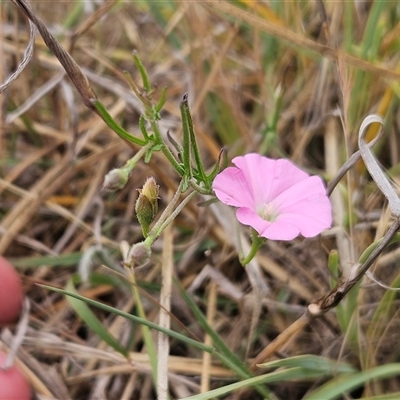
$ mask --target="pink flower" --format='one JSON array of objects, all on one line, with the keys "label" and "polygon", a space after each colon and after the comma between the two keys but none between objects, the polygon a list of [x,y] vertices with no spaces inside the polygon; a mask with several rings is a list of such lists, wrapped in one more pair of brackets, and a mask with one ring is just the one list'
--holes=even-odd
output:
[{"label": "pink flower", "polygon": [[220,201],[230,206],[239,207],[236,214],[238,219],[242,224],[250,226],[261,236],[273,240],[292,240],[300,234],[306,237],[312,237],[317,235],[323,230],[331,226],[332,218],[331,205],[321,178],[317,176],[310,176],[288,160],[283,159],[275,160],[264,157],[257,154],[248,154],[231,160],[237,167],[228,167],[215,177],[213,184],[213,190]]}]

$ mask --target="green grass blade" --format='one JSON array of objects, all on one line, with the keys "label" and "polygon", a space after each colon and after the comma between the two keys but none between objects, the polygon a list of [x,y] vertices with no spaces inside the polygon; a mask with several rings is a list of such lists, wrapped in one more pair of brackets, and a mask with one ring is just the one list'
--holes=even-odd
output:
[{"label": "green grass blade", "polygon": [[[104,341],[115,350],[120,353],[124,356],[127,357],[129,353],[119,342],[114,336],[110,334],[104,326],[89,308],[85,302],[72,297],[68,297],[67,300],[71,306],[74,310],[90,329],[94,332]],[[66,289],[72,293],[77,293],[76,289],[73,283],[73,277],[67,282]]]},{"label": "green grass blade", "polygon": [[400,375],[400,363],[395,364],[389,364],[381,366],[368,370],[352,374],[345,374],[331,380],[304,398],[306,400],[318,400],[322,399],[327,400],[332,400],[342,398],[343,394],[359,387],[363,385],[367,382],[373,379],[382,379],[389,378],[393,376]]},{"label": "green grass blade", "polygon": [[165,333],[171,337],[181,341],[202,351],[205,351],[214,354],[216,350],[212,347],[204,344],[203,343],[187,337],[177,332],[173,331],[169,329],[163,328],[152,322],[122,311],[113,307],[107,305],[98,301],[87,298],[76,293],[67,290],[61,289],[46,285],[38,284],[40,287],[81,300],[87,304],[97,307],[105,311],[119,315],[126,318],[131,321],[137,323],[147,326],[152,329]]},{"label": "green grass blade", "polygon": [[184,400],[202,400],[213,399],[220,396],[225,395],[236,390],[239,390],[251,387],[256,387],[264,384],[290,380],[307,379],[312,379],[320,377],[320,373],[316,371],[299,368],[294,368],[286,370],[273,372],[265,375],[254,377],[216,389],[210,391],[185,398]]},{"label": "green grass blade", "polygon": [[[153,376],[153,380],[155,388],[157,388],[157,354],[155,345],[149,327],[145,325],[142,325],[142,332],[145,345],[149,358]],[[136,282],[135,276],[133,272],[131,272],[132,286],[132,292],[135,298],[136,303],[139,316],[142,320],[147,320],[147,319],[141,299],[139,291]]]},{"label": "green grass blade", "polygon": [[305,369],[318,371],[324,374],[351,373],[358,371],[354,367],[349,364],[330,359],[323,357],[312,355],[302,355],[284,359],[271,361],[260,365],[261,368],[278,368],[283,367],[292,368],[296,368],[300,367]]},{"label": "green grass blade", "polygon": [[200,325],[212,339],[215,347],[224,355],[235,365],[241,370],[240,376],[245,377],[251,376],[250,372],[246,365],[235,355],[231,351],[225,344],[223,340],[208,323],[205,316],[191,297],[187,293],[178,283],[178,287],[183,298],[188,305],[195,316],[197,321]]},{"label": "green grass blade", "polygon": [[32,257],[14,258],[10,258],[9,260],[11,264],[19,269],[26,269],[35,268],[43,266],[56,267],[64,267],[73,265],[77,265],[82,257],[83,253],[81,252],[77,252],[56,256],[46,256]]},{"label": "green grass blade", "polygon": [[[252,374],[245,363],[240,360],[225,344],[223,340],[208,323],[204,315],[193,300],[180,285],[176,282],[182,297],[191,309],[197,320],[200,325],[212,339],[214,345],[218,351],[215,355],[228,367],[243,379],[251,378]],[[270,397],[269,391],[266,388],[258,387],[256,389],[266,398]]]}]

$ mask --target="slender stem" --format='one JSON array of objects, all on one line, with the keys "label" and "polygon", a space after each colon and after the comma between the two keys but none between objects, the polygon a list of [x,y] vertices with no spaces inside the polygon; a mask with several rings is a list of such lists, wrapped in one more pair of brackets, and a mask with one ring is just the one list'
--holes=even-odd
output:
[{"label": "slender stem", "polygon": [[263,243],[265,243],[266,239],[261,237],[253,230],[252,231],[252,243],[251,248],[248,254],[245,258],[240,260],[241,264],[245,266],[252,260]]},{"label": "slender stem", "polygon": [[124,73],[125,78],[126,78],[129,85],[132,90],[141,102],[146,109],[151,106],[149,99],[141,94],[140,90],[131,76],[126,70]]},{"label": "slender stem", "polygon": [[256,370],[258,364],[261,364],[277,351],[281,350],[285,345],[289,343],[293,336],[300,332],[313,318],[307,310],[302,316],[295,321],[284,330],[259,353],[255,358],[251,364],[250,367],[252,371]]},{"label": "slender stem", "polygon": [[158,126],[157,122],[153,119],[151,119],[150,122],[152,128],[154,133],[156,143],[160,145],[161,145],[161,150],[165,156],[177,173],[181,176],[183,176],[185,172],[181,165],[179,164],[172,153],[168,147],[165,143]]},{"label": "slender stem", "polygon": [[381,240],[379,244],[372,252],[365,263],[361,267],[357,269],[356,276],[352,279],[356,282],[362,277],[375,261],[380,254],[381,254],[384,249],[391,241],[396,234],[400,227],[400,220],[396,219],[391,226],[384,236]]},{"label": "slender stem", "polygon": [[213,194],[211,189],[207,189],[201,186],[200,186],[193,178],[189,180],[189,186],[193,189],[198,193],[205,195],[211,195]]},{"label": "slender stem", "polygon": [[127,161],[123,167],[123,169],[127,169],[129,172],[129,173],[133,170],[137,163],[143,156],[151,146],[151,145],[149,142],[148,144],[144,146],[140,149],[138,151],[133,157],[128,160]]},{"label": "slender stem", "polygon": [[173,197],[164,211],[158,220],[149,233],[146,239],[145,238],[145,243],[149,245],[149,246],[158,238],[161,227],[168,218],[172,213],[180,197],[183,184],[183,180],[181,180],[175,193]]},{"label": "slender stem", "polygon": [[191,199],[198,193],[194,191],[187,195],[187,196],[177,207],[173,212],[165,221],[160,227],[157,236],[159,236],[162,232],[176,217],[182,210]]}]

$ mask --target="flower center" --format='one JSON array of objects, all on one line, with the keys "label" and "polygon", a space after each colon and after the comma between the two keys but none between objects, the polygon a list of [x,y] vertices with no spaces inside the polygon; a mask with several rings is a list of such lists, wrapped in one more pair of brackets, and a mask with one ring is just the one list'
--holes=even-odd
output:
[{"label": "flower center", "polygon": [[267,221],[272,222],[277,218],[278,214],[276,207],[271,203],[263,203],[258,209],[258,215],[263,219]]}]

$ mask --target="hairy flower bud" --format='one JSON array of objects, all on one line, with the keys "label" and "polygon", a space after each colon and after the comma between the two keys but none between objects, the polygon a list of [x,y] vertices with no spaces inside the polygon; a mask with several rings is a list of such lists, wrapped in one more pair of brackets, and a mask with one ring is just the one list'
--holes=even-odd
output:
[{"label": "hairy flower bud", "polygon": [[147,246],[144,242],[143,242],[132,245],[129,251],[128,256],[128,260],[129,260],[132,267],[136,267],[141,266],[147,263],[150,259],[151,254],[151,250],[149,246]]},{"label": "hairy flower bud", "polygon": [[155,178],[150,177],[146,181],[142,189],[138,189],[139,195],[135,207],[137,218],[141,226],[142,230],[144,236],[147,237],[150,227],[150,226],[154,219],[158,210],[158,199],[159,187],[156,183]]},{"label": "hairy flower bud", "polygon": [[125,186],[128,181],[129,177],[129,175],[128,171],[122,168],[116,168],[107,173],[107,175],[105,176],[103,184],[102,189],[108,191],[115,191],[121,189]]},{"label": "hairy flower bud", "polygon": [[139,193],[144,196],[148,198],[151,203],[153,203],[157,204],[157,201],[159,197],[159,187],[156,183],[155,179],[153,177],[149,177],[144,184],[142,189],[139,189]]}]

